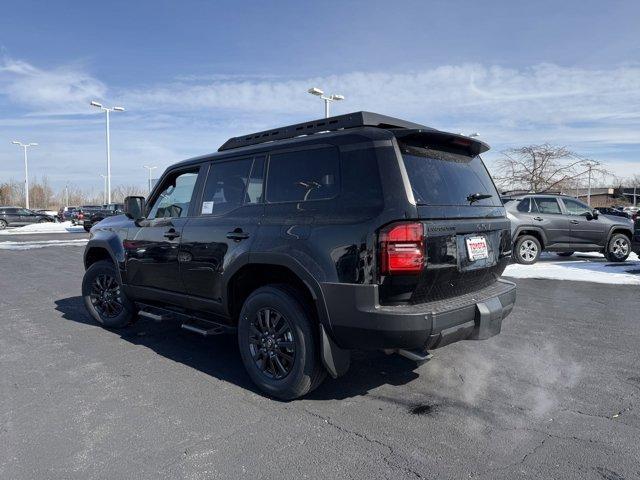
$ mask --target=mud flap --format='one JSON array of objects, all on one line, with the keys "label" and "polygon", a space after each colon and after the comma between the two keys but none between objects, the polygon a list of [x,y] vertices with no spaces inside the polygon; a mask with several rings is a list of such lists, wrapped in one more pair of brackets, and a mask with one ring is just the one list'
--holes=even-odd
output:
[{"label": "mud flap", "polygon": [[329,374],[334,378],[344,375],[348,370],[350,366],[350,350],[346,350],[342,349],[335,344],[327,334],[323,325],[320,325],[321,351],[321,355],[322,361]]},{"label": "mud flap", "polygon": [[498,296],[476,304],[476,308],[475,327],[470,339],[481,340],[487,339],[500,333],[502,321],[505,312],[503,306]]}]

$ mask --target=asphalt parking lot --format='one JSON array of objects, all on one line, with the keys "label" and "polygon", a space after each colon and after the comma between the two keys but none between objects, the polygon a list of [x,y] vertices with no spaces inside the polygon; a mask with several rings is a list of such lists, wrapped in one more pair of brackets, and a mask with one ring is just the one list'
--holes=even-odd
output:
[{"label": "asphalt parking lot", "polygon": [[[234,337],[201,338],[178,328],[178,324],[160,324],[142,319],[129,329],[111,332],[95,325],[85,312],[80,296],[83,246],[50,246],[28,249],[0,249],[0,479],[67,478],[452,478],[508,479],[521,478],[596,479],[615,480],[640,478],[640,314],[639,287],[553,280],[518,279],[518,303],[499,336],[483,342],[461,342],[435,352],[433,360],[419,367],[404,359],[375,352],[355,354],[349,374],[337,380],[329,380],[305,399],[286,403],[270,400],[257,392],[242,368]],[[54,235],[27,235],[0,241],[33,242],[63,239]],[[86,239],[84,234],[68,234],[64,239]]]}]

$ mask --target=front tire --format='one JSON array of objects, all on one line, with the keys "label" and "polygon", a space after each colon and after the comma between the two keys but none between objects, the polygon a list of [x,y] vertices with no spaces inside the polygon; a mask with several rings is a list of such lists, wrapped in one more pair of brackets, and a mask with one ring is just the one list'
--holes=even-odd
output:
[{"label": "front tire", "polygon": [[298,300],[297,291],[286,285],[270,285],[259,288],[249,295],[242,308],[238,323],[238,342],[243,363],[253,382],[266,394],[282,400],[290,400],[303,396],[319,385],[327,374],[321,362],[316,334],[317,326],[311,316],[308,307]]},{"label": "front tire", "polygon": [[612,236],[608,244],[605,252],[605,256],[608,261],[615,262],[625,262],[630,253],[630,240],[626,235],[618,233]]},{"label": "front tire", "polygon": [[104,260],[92,264],[85,273],[82,284],[82,293],[85,306],[90,314],[98,323],[107,328],[120,328],[130,325],[136,318],[134,305],[126,296],[122,290],[117,270],[112,262]]},{"label": "front tire", "polygon": [[540,242],[536,237],[529,235],[523,235],[517,239],[514,250],[515,261],[520,264],[529,265],[536,263],[540,256],[542,248]]},{"label": "front tire", "polygon": [[88,233],[90,232],[92,225],[85,223],[83,225],[84,230]]},{"label": "front tire", "polygon": [[8,224],[5,220],[1,219],[0,220],[0,230],[3,230],[7,228]]}]

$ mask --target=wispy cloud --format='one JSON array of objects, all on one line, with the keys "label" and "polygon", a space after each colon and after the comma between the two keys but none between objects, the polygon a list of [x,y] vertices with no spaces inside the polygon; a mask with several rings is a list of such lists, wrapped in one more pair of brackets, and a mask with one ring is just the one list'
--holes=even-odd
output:
[{"label": "wispy cloud", "polygon": [[[166,165],[184,156],[212,151],[229,136],[321,116],[321,102],[305,92],[311,86],[319,86],[332,93],[342,93],[347,99],[331,107],[337,113],[360,110],[377,111],[457,132],[478,131],[494,148],[486,157],[492,160],[503,147],[532,143],[550,142],[566,145],[584,155],[628,167],[632,154],[640,155],[640,65],[632,64],[607,69],[568,67],[551,64],[542,64],[519,69],[477,64],[446,65],[405,72],[354,72],[323,77],[287,78],[279,76],[218,74],[207,76],[191,76],[187,73],[168,82],[148,85],[134,84],[125,89],[107,86],[81,66],[75,65],[44,69],[20,60],[0,57],[0,130],[28,131],[30,122],[39,139],[60,146],[59,152],[48,150],[51,158],[64,154],[66,163],[83,163],[102,155],[100,126],[84,118],[60,117],[67,114],[90,114],[88,102],[94,98],[121,101],[129,111],[114,120],[114,163],[120,173],[136,172],[145,160]],[[71,138],[75,142],[72,149],[62,146]],[[0,164],[4,154],[0,144]]]},{"label": "wispy cloud", "polygon": [[6,97],[11,103],[31,109],[32,113],[53,115],[60,114],[70,114],[86,112],[87,102],[94,98],[100,98],[104,96],[107,90],[106,86],[79,67],[71,66],[65,66],[48,70],[37,68],[26,62],[5,57],[0,59],[0,94]]}]

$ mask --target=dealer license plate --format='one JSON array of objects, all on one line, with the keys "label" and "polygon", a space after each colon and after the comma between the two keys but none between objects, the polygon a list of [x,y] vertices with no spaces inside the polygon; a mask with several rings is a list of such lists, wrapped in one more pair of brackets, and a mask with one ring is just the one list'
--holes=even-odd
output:
[{"label": "dealer license plate", "polygon": [[468,257],[470,261],[475,261],[480,259],[484,259],[488,257],[488,249],[486,239],[485,237],[479,237],[471,237],[466,239],[466,242]]}]

